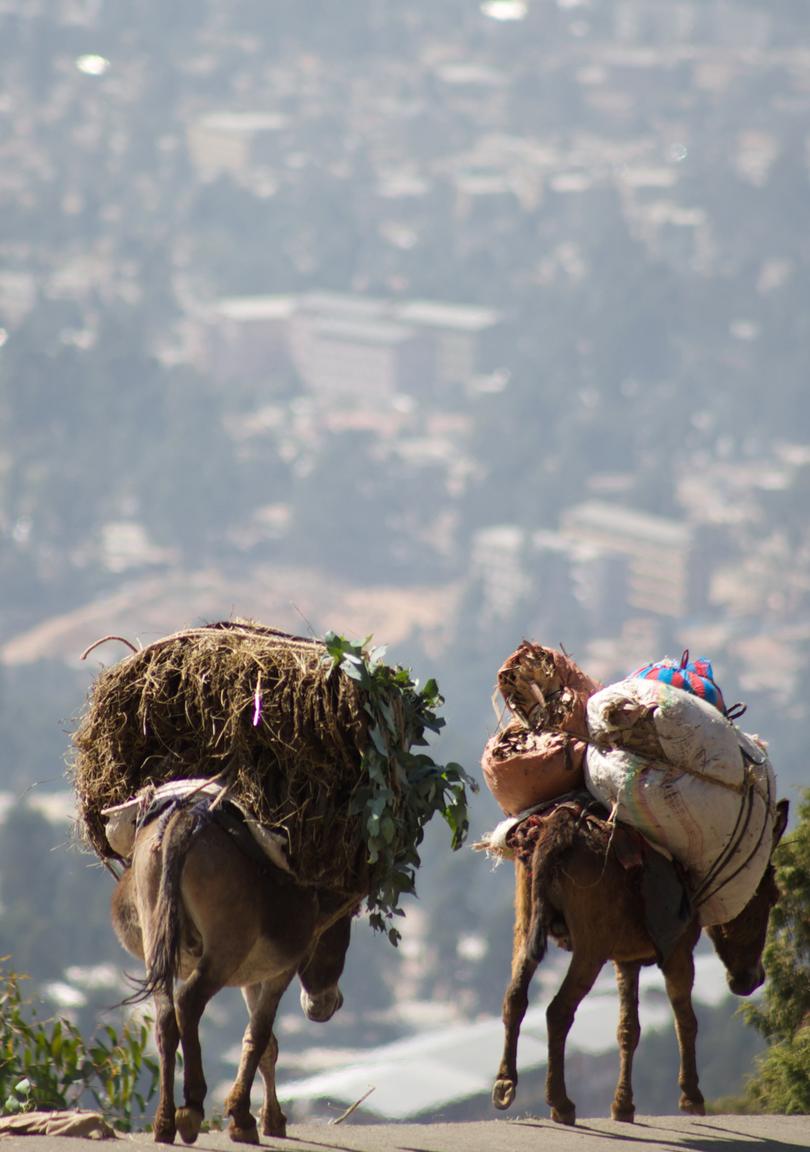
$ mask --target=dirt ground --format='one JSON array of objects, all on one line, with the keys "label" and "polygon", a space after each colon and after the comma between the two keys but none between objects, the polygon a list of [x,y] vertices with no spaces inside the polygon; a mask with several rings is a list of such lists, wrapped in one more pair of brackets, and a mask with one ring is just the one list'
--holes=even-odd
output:
[{"label": "dirt ground", "polygon": [[[602,1119],[583,1119],[573,1128],[563,1128],[545,1119],[497,1120],[477,1123],[377,1125],[344,1124],[292,1125],[286,1140],[264,1138],[261,1145],[275,1152],[662,1152],[788,1152],[810,1148],[810,1117],[752,1116],[721,1115],[704,1118],[681,1117],[638,1117],[633,1126]],[[3,1136],[0,1141],[3,1152],[99,1152],[99,1141],[35,1136]],[[224,1133],[203,1133],[194,1147],[201,1152],[223,1152],[234,1147]],[[119,1137],[118,1146],[132,1145],[140,1152],[155,1148],[148,1134]]]}]

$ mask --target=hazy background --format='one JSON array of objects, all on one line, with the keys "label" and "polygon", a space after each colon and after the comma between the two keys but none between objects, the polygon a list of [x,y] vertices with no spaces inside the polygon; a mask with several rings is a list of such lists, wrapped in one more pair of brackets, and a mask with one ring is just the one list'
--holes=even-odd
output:
[{"label": "hazy background", "polygon": [[[243,614],[295,632],[335,630],[389,644],[389,658],[440,680],[449,724],[435,751],[476,773],[482,745],[497,723],[490,701],[497,667],[524,637],[565,648],[590,674],[608,680],[668,653],[710,656],[727,701],[748,702],[744,727],[768,737],[783,793],[794,799],[807,778],[804,752],[810,648],[809,188],[810,43],[807,0],[411,0],[130,0],[0,0],[0,791],[0,948],[50,1002],[91,1027],[98,1009],[118,999],[124,958],[106,921],[111,879],[67,844],[64,757],[91,675],[124,652],[110,644],[80,663],[82,649],[107,632],[144,643],[187,625]],[[292,1001],[281,1024],[282,1072],[288,1078],[373,1043],[498,1013],[509,968],[512,878],[466,850],[451,858],[444,828],[431,833],[399,953],[358,923],[346,975],[346,1009],[325,1032],[302,1024]],[[703,1062],[707,1092],[731,1090],[757,1046],[723,1005],[712,1014]],[[675,1074],[645,1075],[673,1060],[670,1034],[645,1042],[637,1078],[641,1111],[675,1106]],[[212,1014],[210,1060],[239,1039],[243,1010],[227,997]],[[613,1056],[581,1065],[602,1110],[615,1072]],[[474,838],[499,819],[486,792],[473,800]],[[466,1114],[489,1114],[483,1097]]]}]

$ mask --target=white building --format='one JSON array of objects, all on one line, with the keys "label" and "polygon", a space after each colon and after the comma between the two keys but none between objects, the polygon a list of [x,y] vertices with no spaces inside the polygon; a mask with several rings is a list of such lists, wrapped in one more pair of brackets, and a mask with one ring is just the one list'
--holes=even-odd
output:
[{"label": "white building", "polygon": [[275,136],[287,126],[287,118],[277,113],[219,111],[205,114],[190,124],[187,131],[187,144],[191,162],[203,180],[210,181],[223,174],[228,174],[237,178],[246,177],[254,163],[254,151],[257,144],[269,136]]},{"label": "white building", "polygon": [[566,510],[561,517],[561,531],[573,541],[594,548],[597,556],[608,554],[624,557],[627,565],[626,601],[630,608],[666,616],[680,617],[703,606],[705,590],[701,588],[703,567],[699,562],[692,527],[687,523],[592,499]]},{"label": "white building", "polygon": [[487,342],[501,323],[497,311],[476,306],[420,300],[402,301],[334,293],[310,293],[293,296],[288,295],[221,298],[205,315],[207,366],[220,379],[268,374],[281,356],[290,359],[308,392],[328,403],[360,403],[403,395],[430,397],[438,390],[468,383],[485,366]]}]

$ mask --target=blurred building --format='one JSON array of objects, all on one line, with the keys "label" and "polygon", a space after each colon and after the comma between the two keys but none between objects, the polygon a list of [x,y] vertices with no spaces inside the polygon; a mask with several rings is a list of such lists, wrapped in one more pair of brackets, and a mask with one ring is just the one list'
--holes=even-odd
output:
[{"label": "blurred building", "polygon": [[225,381],[236,376],[258,379],[267,372],[270,365],[278,362],[279,357],[286,354],[289,341],[289,323],[296,310],[295,297],[276,295],[259,296],[231,297],[220,300],[210,309],[205,324],[205,368],[218,379]]},{"label": "blurred building", "polygon": [[[702,610],[707,606],[708,589],[707,571],[700,554],[693,527],[687,523],[638,511],[603,501],[592,500],[570,507],[561,516],[561,531],[573,542],[593,549],[594,564],[604,565],[606,557],[624,562],[626,574],[625,599],[630,609],[679,618]],[[614,563],[611,567],[613,582],[618,569]],[[583,574],[582,587],[587,593],[588,583]],[[600,586],[598,579],[593,585],[595,595]]]},{"label": "blurred building", "polygon": [[508,619],[525,600],[531,589],[527,564],[527,534],[524,529],[512,524],[500,524],[481,529],[473,535],[470,560],[470,576],[472,583],[480,589],[481,618],[483,622]]},{"label": "blurred building", "polygon": [[245,178],[256,164],[257,152],[266,150],[268,140],[276,137],[287,125],[287,118],[277,113],[220,111],[208,113],[191,122],[186,130],[189,159],[202,180],[211,181],[224,174],[240,179]]},{"label": "blurred building", "polygon": [[205,318],[206,368],[221,379],[267,375],[282,356],[293,365],[307,391],[327,403],[366,403],[370,400],[402,395],[425,398],[468,382],[487,367],[489,350],[501,320],[494,310],[460,304],[420,300],[401,301],[336,293],[315,292],[293,296],[256,296],[219,299],[208,311]]}]

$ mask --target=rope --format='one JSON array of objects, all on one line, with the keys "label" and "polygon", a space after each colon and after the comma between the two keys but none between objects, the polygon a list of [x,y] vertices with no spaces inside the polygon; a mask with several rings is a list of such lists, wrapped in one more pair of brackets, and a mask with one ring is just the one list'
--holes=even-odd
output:
[{"label": "rope", "polygon": [[[742,801],[738,810],[736,821],[730,837],[713,864],[706,873],[702,882],[693,894],[696,905],[704,903],[710,896],[706,896],[701,900],[700,898],[707,888],[719,874],[737,850],[741,841],[747,830],[752,814],[752,802],[753,794],[750,790]],[[744,823],[740,826],[744,811],[745,815]],[[716,894],[719,888],[709,895]],[[748,799],[747,810],[745,803]]]},{"label": "rope", "polygon": [[[735,879],[748,865],[758,852],[766,833],[768,821],[765,819],[755,846],[745,860],[736,868],[734,872],[720,883],[717,888],[705,895],[699,903],[705,903],[710,897],[714,896]],[[767,778],[767,792],[764,798],[766,805],[766,817],[771,812],[773,801],[770,775],[766,774]],[[751,818],[754,792],[759,790],[752,786],[749,796],[749,805],[748,818],[742,834],[746,831]],[[701,886],[702,892],[711,878],[710,874]],[[739,842],[734,846],[735,852]]]}]

